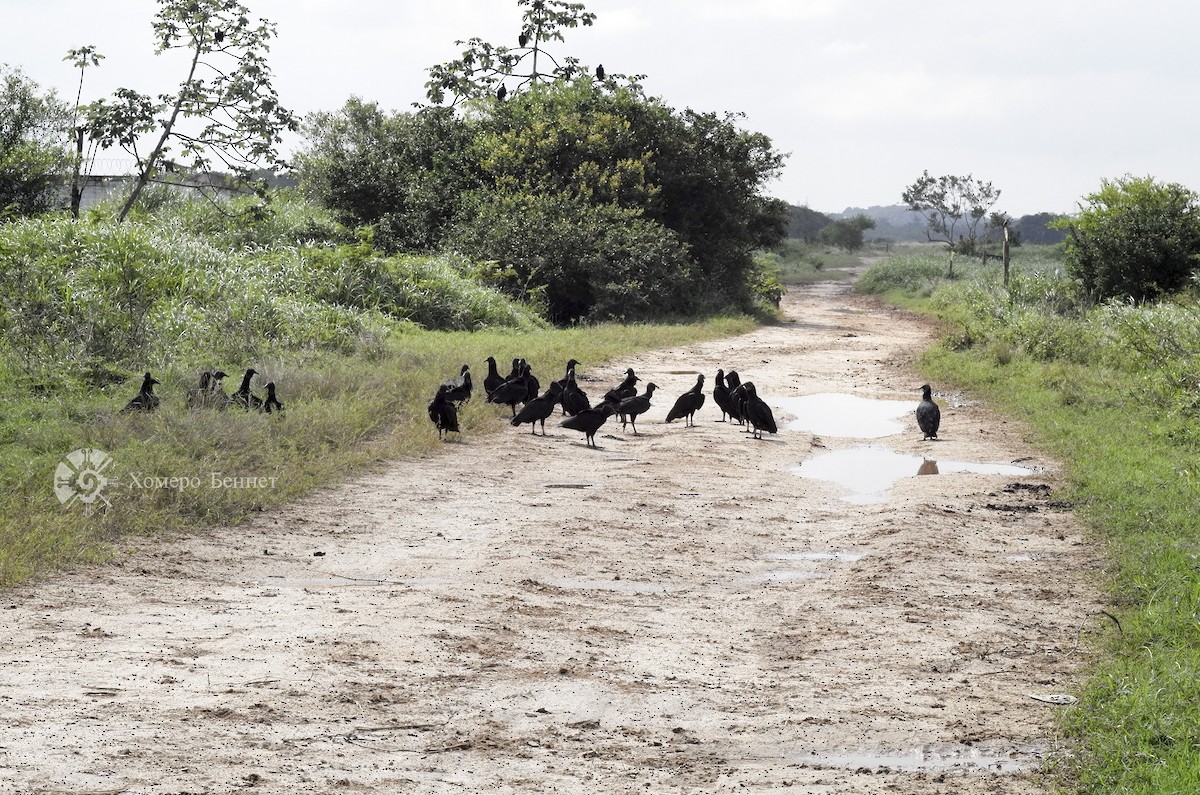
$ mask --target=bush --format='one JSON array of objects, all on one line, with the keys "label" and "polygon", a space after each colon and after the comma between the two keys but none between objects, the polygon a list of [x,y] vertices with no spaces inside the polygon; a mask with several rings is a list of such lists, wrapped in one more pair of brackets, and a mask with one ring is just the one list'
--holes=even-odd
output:
[{"label": "bush", "polygon": [[637,212],[609,205],[593,206],[563,195],[548,195],[488,193],[478,197],[472,217],[459,223],[450,235],[449,247],[494,264],[486,271],[487,280],[515,298],[539,303],[552,323],[565,324],[582,320],[638,320],[686,314],[696,306],[696,297],[689,284],[691,265],[686,250],[673,233],[659,224],[642,219]]},{"label": "bush", "polygon": [[1143,301],[1176,291],[1185,285],[1200,256],[1200,198],[1192,191],[1178,184],[1161,184],[1150,178],[1126,177],[1113,181],[1103,181],[1101,190],[1085,198],[1088,203],[1078,217],[1057,222],[1052,226],[1068,231],[1065,250],[1068,267],[1097,302],[1113,298],[1128,298]]}]

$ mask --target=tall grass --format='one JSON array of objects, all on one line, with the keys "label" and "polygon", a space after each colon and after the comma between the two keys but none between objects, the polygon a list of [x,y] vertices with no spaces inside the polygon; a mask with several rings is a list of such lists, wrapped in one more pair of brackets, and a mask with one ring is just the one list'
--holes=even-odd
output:
[{"label": "tall grass", "polygon": [[1087,793],[1180,793],[1200,791],[1200,527],[1195,516],[1200,503],[1200,424],[1196,423],[1200,402],[1200,303],[1186,294],[1156,305],[1087,305],[1053,258],[1043,255],[1018,262],[1008,288],[1002,285],[994,271],[971,269],[955,280],[929,284],[930,263],[891,263],[887,281],[910,298],[926,294],[919,306],[943,320],[949,333],[943,343],[928,354],[923,364],[932,379],[973,390],[1003,410],[1026,421],[1039,441],[1067,462],[1071,501],[1111,552],[1112,568],[1096,574],[1110,590],[1111,612],[1121,623],[1095,645],[1096,665],[1078,691],[1080,703],[1064,714],[1061,729],[1078,752],[1060,771],[1065,789]]}]

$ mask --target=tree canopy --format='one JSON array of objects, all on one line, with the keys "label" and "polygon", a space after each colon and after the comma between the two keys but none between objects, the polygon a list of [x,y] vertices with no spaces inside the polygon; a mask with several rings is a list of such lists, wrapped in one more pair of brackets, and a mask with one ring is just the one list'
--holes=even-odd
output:
[{"label": "tree canopy", "polygon": [[[135,157],[138,177],[118,217],[124,219],[145,187],[163,173],[220,170],[246,181],[257,168],[282,165],[278,152],[282,131],[296,129],[297,121],[279,102],[266,56],[276,26],[264,19],[251,20],[249,8],[237,0],[158,0],[160,8],[153,25],[157,53],[176,51],[186,52],[189,66],[177,92],[151,97],[129,88],[118,88],[111,100],[98,100],[85,108],[87,134],[103,148],[119,146]],[[143,137],[158,132],[147,152],[142,148]]]},{"label": "tree canopy", "polygon": [[59,199],[70,168],[69,152],[65,148],[65,135],[70,121],[68,108],[50,91],[44,91],[18,69],[9,69],[0,64],[0,219],[11,216],[32,215],[51,209]]},{"label": "tree canopy", "polygon": [[[786,203],[761,196],[762,185],[777,174],[783,159],[766,136],[738,128],[738,115],[678,111],[632,87],[578,73],[573,79],[534,84],[503,101],[488,97],[475,101],[469,114],[457,115],[449,108],[424,108],[417,112],[386,114],[373,105],[354,99],[338,114],[315,114],[306,120],[311,145],[297,157],[302,184],[350,223],[374,225],[380,245],[421,250],[453,245],[468,255],[496,261],[489,272],[501,288],[542,301],[548,316],[559,322],[598,317],[647,317],[655,312],[682,313],[711,306],[750,306],[758,278],[752,252],[777,245],[785,233]],[[605,224],[623,226],[623,231],[603,230]]]}]

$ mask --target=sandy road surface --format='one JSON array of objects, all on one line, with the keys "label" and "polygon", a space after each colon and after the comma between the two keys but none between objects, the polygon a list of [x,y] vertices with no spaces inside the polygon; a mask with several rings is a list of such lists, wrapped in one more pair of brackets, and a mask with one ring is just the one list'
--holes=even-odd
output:
[{"label": "sandy road surface", "polygon": [[[861,447],[863,440],[790,429],[760,442],[721,422],[710,398],[694,429],[661,421],[675,396],[719,367],[738,369],[770,401],[824,392],[915,402],[919,379],[906,367],[929,333],[911,319],[829,284],[792,292],[785,306],[791,321],[737,338],[651,353],[604,369],[580,367],[584,388],[598,396],[630,365],[662,391],[635,438],[610,422],[591,451],[577,433],[554,427],[548,439],[512,429],[447,445],[430,459],[399,462],[250,523],[205,537],[132,545],[115,564],[0,594],[3,645],[0,649],[0,792],[140,793],[487,793],[563,792],[1025,793],[1043,791],[1037,771],[1056,707],[1030,697],[1069,692],[1081,655],[1078,637],[1097,621],[1089,576],[1098,560],[1070,514],[1054,503],[1055,464],[1024,444],[1020,428],[971,403],[943,395],[943,439],[924,443],[908,413],[901,433],[872,441],[899,453],[951,462],[1022,462],[1029,475],[953,474],[901,478],[879,502],[848,501],[844,486],[793,474],[822,455]],[[560,363],[533,363],[541,373],[555,373]]]}]

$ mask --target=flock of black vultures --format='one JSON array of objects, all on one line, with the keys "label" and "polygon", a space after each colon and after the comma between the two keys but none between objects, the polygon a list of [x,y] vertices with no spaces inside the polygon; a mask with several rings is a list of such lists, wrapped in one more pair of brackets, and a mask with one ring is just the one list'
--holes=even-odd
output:
[{"label": "flock of black vultures", "polygon": [[[506,378],[498,373],[495,357],[486,358],[488,373],[483,383],[487,402],[510,406],[513,426],[529,423],[535,435],[539,424],[545,436],[545,423],[560,405],[564,418],[559,425],[584,433],[587,446],[595,447],[595,434],[611,416],[619,416],[624,431],[628,425],[637,436],[636,419],[650,408],[656,385],[648,382],[642,395],[637,393],[637,383],[641,380],[630,367],[623,381],[606,392],[595,406],[576,381],[575,367],[580,363],[572,358],[567,363],[564,377],[550,383],[545,392],[525,359],[513,358],[511,371]],[[764,432],[776,434],[777,426],[770,406],[760,398],[753,382],[742,382],[737,372],[717,369],[712,397],[722,413],[721,421],[741,423],[756,438],[761,439]],[[458,376],[442,383],[428,406],[428,414],[441,439],[459,430],[457,407],[471,399],[474,391],[469,364],[463,364]],[[700,373],[693,388],[678,397],[666,417],[666,423],[682,418],[688,426],[694,424],[694,415],[705,404],[704,375]],[[915,413],[925,439],[936,439],[941,410],[932,400],[930,386],[924,384],[922,400]]]},{"label": "flock of black vultures", "polygon": [[[524,358],[513,359],[511,373],[506,377],[500,375],[495,358],[488,356],[488,373],[483,383],[487,402],[511,407],[513,426],[529,423],[535,436],[539,425],[545,436],[545,422],[560,405],[563,416],[560,426],[585,433],[586,445],[595,447],[595,433],[614,415],[620,418],[623,431],[629,426],[637,436],[636,419],[649,409],[657,385],[651,382],[640,395],[636,385],[641,380],[630,367],[621,383],[608,390],[596,405],[577,383],[575,369],[579,362],[573,358],[567,362],[564,377],[551,382],[545,391]],[[713,399],[726,417],[743,425],[758,439],[765,432],[775,434],[777,428],[771,409],[757,394],[753,382],[741,382],[737,372],[717,370]],[[459,431],[456,407],[471,399],[474,390],[469,364],[463,364],[458,376],[443,383],[428,406],[428,414],[440,437]],[[701,373],[694,387],[678,397],[666,418],[667,423],[683,418],[688,426],[694,424],[694,414],[705,404],[704,377]]]},{"label": "flock of black vultures", "polygon": [[[596,447],[594,435],[614,414],[620,418],[623,432],[629,425],[637,436],[636,418],[649,410],[657,384],[647,383],[644,392],[638,395],[637,383],[641,380],[630,367],[621,383],[608,390],[596,406],[577,383],[575,369],[579,362],[573,358],[567,362],[564,378],[551,382],[545,392],[525,358],[514,358],[509,376],[500,376],[494,356],[487,358],[488,372],[483,385],[488,403],[510,406],[513,426],[529,424],[534,435],[539,424],[545,436],[545,422],[560,405],[564,418],[559,425],[584,433],[587,446]],[[737,372],[717,369],[712,397],[722,413],[721,420],[742,425],[759,440],[764,433],[777,434],[777,426],[770,406],[759,397],[753,382],[742,382]],[[188,407],[235,408],[271,413],[284,411],[273,381],[265,384],[265,398],[251,392],[251,381],[258,371],[247,368],[237,391],[226,395],[222,383],[227,374],[221,371],[202,371],[198,387],[189,392]],[[442,439],[459,432],[458,407],[471,399],[474,391],[469,364],[463,364],[458,376],[442,383],[428,406],[428,415]],[[676,399],[665,420],[668,424],[681,417],[687,425],[694,425],[694,415],[705,404],[704,375],[699,373],[695,385]],[[940,408],[932,401],[930,385],[925,385],[915,414],[925,439],[936,439],[940,420]],[[147,371],[139,392],[120,412],[151,412],[160,405],[160,399],[152,389],[160,382]]]},{"label": "flock of black vultures", "polygon": [[[283,412],[283,404],[277,399],[275,382],[268,382],[265,386],[265,398],[251,392],[251,382],[257,371],[251,367],[245,373],[238,389],[231,394],[226,394],[222,382],[227,375],[222,370],[201,372],[199,386],[189,392],[187,403],[190,408],[208,407],[223,410],[227,408],[241,408],[245,410],[258,410],[266,413]],[[121,413],[154,411],[159,405],[161,400],[154,392],[154,386],[161,383],[146,371],[139,393],[126,404]]]}]

